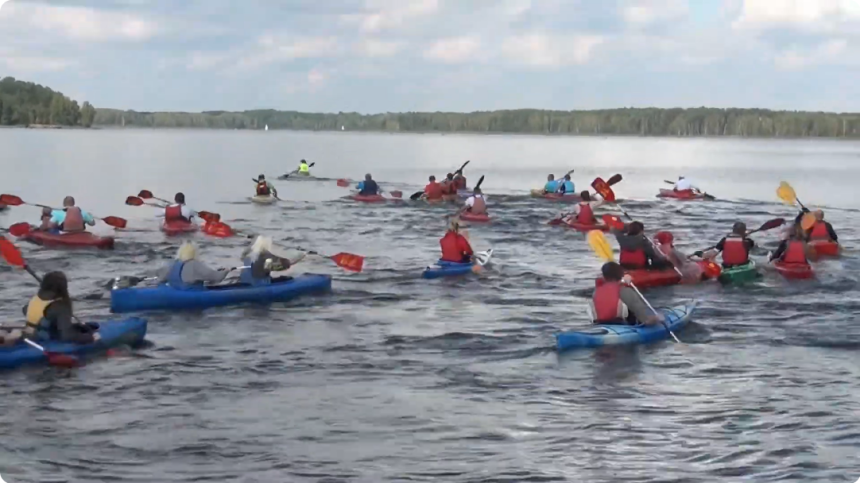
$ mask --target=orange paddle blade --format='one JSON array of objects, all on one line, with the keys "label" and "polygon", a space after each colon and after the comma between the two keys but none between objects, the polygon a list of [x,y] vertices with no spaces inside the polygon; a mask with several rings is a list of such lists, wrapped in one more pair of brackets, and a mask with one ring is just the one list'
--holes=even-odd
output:
[{"label": "orange paddle blade", "polygon": [[604,261],[614,261],[614,256],[612,248],[602,232],[598,230],[590,230],[587,235],[587,242],[595,254]]},{"label": "orange paddle blade", "polygon": [[810,213],[805,213],[801,220],[801,226],[803,230],[807,231],[813,228],[816,222],[815,216]]},{"label": "orange paddle blade", "polygon": [[73,356],[59,353],[49,352],[44,352],[48,359],[48,364],[56,367],[73,368],[79,366],[79,360]]},{"label": "orange paddle blade", "polygon": [[330,257],[339,267],[340,267],[350,271],[361,272],[362,270],[365,257],[354,254],[346,253],[339,253]]},{"label": "orange paddle blade", "polygon": [[777,195],[785,204],[790,205],[794,205],[796,202],[796,194],[794,189],[786,182],[783,180],[777,190]]},{"label": "orange paddle blade", "polygon": [[9,264],[13,266],[23,267],[25,266],[25,262],[19,250],[15,247],[13,243],[4,237],[0,237],[0,253],[7,262]]},{"label": "orange paddle blade", "polygon": [[16,237],[20,237],[25,235],[31,231],[31,227],[29,223],[25,222],[21,222],[10,226],[8,229],[9,233]]},{"label": "orange paddle blade", "polygon": [[210,212],[206,211],[200,211],[196,214],[201,218],[208,222],[220,222],[220,214]]},{"label": "orange paddle blade", "polygon": [[138,195],[139,198],[146,199],[150,199],[154,198],[154,196],[152,192],[148,190],[141,190]]},{"label": "orange paddle blade", "polygon": [[125,201],[125,204],[131,206],[141,206],[145,204],[143,200],[141,198],[133,196],[128,196]]},{"label": "orange paddle blade", "polygon": [[703,271],[707,276],[709,278],[716,278],[720,276],[721,272],[721,267],[713,262],[710,261],[702,265]]},{"label": "orange paddle blade", "polygon": [[349,187],[350,185],[349,181],[345,179],[338,179],[337,182],[337,186],[342,187]]},{"label": "orange paddle blade", "polygon": [[397,198],[402,198],[402,191],[396,190],[395,191],[391,191],[389,192],[392,197]]},{"label": "orange paddle blade", "polygon": [[606,214],[608,215],[602,215],[602,219],[604,223],[611,228],[618,230],[624,230],[624,224],[622,220],[615,216]]},{"label": "orange paddle blade", "polygon": [[26,203],[19,197],[14,195],[4,194],[0,194],[0,204],[4,204],[12,206],[19,206]]},{"label": "orange paddle blade", "polygon": [[603,197],[603,199],[610,202],[615,201],[615,195],[613,190],[609,186],[602,178],[598,177],[593,181],[591,185],[595,190],[598,193]]},{"label": "orange paddle blade", "polygon": [[116,228],[125,228],[127,225],[127,221],[126,219],[114,216],[110,216],[103,218],[104,222],[109,225]]}]

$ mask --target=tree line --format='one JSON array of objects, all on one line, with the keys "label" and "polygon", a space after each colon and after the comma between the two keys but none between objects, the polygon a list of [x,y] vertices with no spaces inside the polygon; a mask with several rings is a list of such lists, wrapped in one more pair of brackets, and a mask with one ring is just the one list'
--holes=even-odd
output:
[{"label": "tree line", "polygon": [[370,114],[348,113],[306,113],[293,111],[255,110],[238,112],[208,111],[198,113],[178,112],[143,112],[108,109],[96,109],[95,121],[97,125],[175,128],[263,129],[267,124],[270,129],[329,131],[334,130],[400,132],[521,133],[534,134],[673,136],[681,137],[704,136],[776,137],[781,138],[818,137],[860,138],[860,114],[792,111],[775,111],[763,109],[722,109],[701,107],[687,109],[633,108],[581,111],[563,111],[524,109],[463,113],[441,112],[415,112]]},{"label": "tree line", "polygon": [[21,125],[25,126],[36,125],[75,126],[91,127],[96,116],[96,109],[87,101],[81,106],[75,101],[51,89],[34,83],[17,80],[13,77],[5,77],[0,82],[0,125],[9,126]]}]

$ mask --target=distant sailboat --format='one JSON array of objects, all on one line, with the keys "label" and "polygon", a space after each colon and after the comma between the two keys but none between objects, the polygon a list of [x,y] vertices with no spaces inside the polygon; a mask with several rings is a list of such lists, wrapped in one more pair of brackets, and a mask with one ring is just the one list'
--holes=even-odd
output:
[{"label": "distant sailboat", "polygon": [[266,123],[264,130],[267,131],[269,130],[268,126]]},{"label": "distant sailboat", "polygon": [[346,130],[345,129],[344,125],[342,125],[341,128],[342,131]]}]

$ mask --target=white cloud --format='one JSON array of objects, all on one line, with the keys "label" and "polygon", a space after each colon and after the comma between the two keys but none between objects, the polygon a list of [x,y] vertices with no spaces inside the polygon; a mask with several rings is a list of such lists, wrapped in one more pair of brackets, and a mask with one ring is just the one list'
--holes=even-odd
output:
[{"label": "white cloud", "polygon": [[456,37],[435,41],[429,48],[425,50],[424,55],[426,59],[447,63],[459,63],[466,62],[474,58],[480,48],[481,44],[480,40],[474,37]]},{"label": "white cloud", "polygon": [[231,58],[230,54],[226,52],[192,52],[188,60],[185,65],[188,70],[208,70],[222,65]]},{"label": "white cloud", "polygon": [[313,69],[308,72],[307,77],[307,81],[310,86],[317,86],[323,83],[327,79],[327,75],[319,69]]},{"label": "white cloud", "polygon": [[366,9],[370,13],[342,15],[341,21],[348,24],[357,24],[361,32],[372,33],[404,26],[410,20],[434,14],[439,10],[439,0],[366,0]]},{"label": "white cloud", "polygon": [[628,24],[641,25],[648,25],[657,21],[674,19],[688,14],[688,3],[684,0],[628,0],[621,8],[621,16]]},{"label": "white cloud", "polygon": [[844,24],[860,21],[860,3],[856,0],[744,0],[739,17],[732,26],[739,29],[755,29],[779,27],[792,27],[812,31],[828,31],[833,30]]},{"label": "white cloud", "polygon": [[812,48],[802,49],[796,48],[781,52],[775,58],[775,63],[779,68],[787,70],[798,70],[813,65],[850,62],[852,59],[844,57],[849,43],[843,39],[824,42]]},{"label": "white cloud", "polygon": [[590,60],[593,49],[605,41],[602,36],[593,35],[555,36],[543,34],[529,34],[509,38],[504,41],[502,48],[503,54],[509,59],[517,63],[538,67],[558,67],[568,65],[584,64]]},{"label": "white cloud", "polygon": [[4,55],[0,60],[5,64],[7,68],[15,73],[53,72],[61,71],[77,64],[77,61],[63,58],[59,58],[32,56],[14,56]]},{"label": "white cloud", "polygon": [[156,35],[160,29],[156,23],[144,17],[126,13],[112,12],[82,7],[53,6],[40,4],[13,2],[0,11],[0,28],[21,29],[29,35],[34,35],[31,30],[36,29],[51,33],[57,33],[69,39],[82,41],[101,42],[121,40],[126,41],[145,41]]},{"label": "white cloud", "polygon": [[395,55],[403,49],[406,43],[399,41],[384,41],[372,39],[363,39],[354,45],[354,51],[361,56],[370,57],[387,57]]},{"label": "white cloud", "polygon": [[289,38],[271,34],[265,34],[257,39],[257,48],[250,50],[238,60],[238,68],[254,68],[269,64],[290,61],[298,59],[328,57],[339,54],[338,41],[336,37]]}]

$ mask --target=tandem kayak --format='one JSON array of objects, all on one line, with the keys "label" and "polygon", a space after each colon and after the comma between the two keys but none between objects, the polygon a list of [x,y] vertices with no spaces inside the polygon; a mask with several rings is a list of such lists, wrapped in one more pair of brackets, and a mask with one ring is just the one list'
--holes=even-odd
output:
[{"label": "tandem kayak", "polygon": [[[658,270],[639,269],[625,270],[625,275],[630,275],[632,283],[639,288],[649,288],[676,285],[681,283],[684,280],[675,268],[657,269]],[[708,275],[713,271],[708,266],[711,262],[704,260],[694,262],[700,267],[702,280],[712,279],[712,275]],[[601,276],[595,279],[595,286],[600,286],[605,282]]]},{"label": "tandem kayak", "polygon": [[274,196],[270,195],[257,195],[250,198],[251,202],[258,204],[266,205],[275,203],[280,200]]},{"label": "tandem kayak", "polygon": [[668,198],[682,200],[697,200],[714,199],[714,197],[705,193],[698,192],[691,190],[676,191],[672,189],[660,189],[657,197],[662,198]]},{"label": "tandem kayak", "polygon": [[569,331],[556,334],[557,350],[562,351],[577,348],[584,348],[617,345],[641,344],[664,340],[670,337],[667,327],[673,332],[677,332],[689,322],[695,309],[696,303],[674,307],[657,309],[665,316],[665,326],[661,324],[647,326],[643,325],[633,326],[629,325],[601,324],[596,325],[591,329],[583,331]]},{"label": "tandem kayak", "polygon": [[808,244],[815,252],[819,257],[838,257],[840,254],[840,246],[837,241],[827,240],[811,240]]},{"label": "tandem kayak", "polygon": [[493,253],[493,248],[483,252],[475,253],[473,257],[473,263],[460,263],[438,260],[435,265],[428,266],[422,273],[422,277],[426,279],[432,279],[451,276],[456,276],[479,272],[483,266],[489,263]]},{"label": "tandem kayak", "polygon": [[811,266],[807,263],[786,263],[776,259],[773,263],[774,268],[785,278],[791,280],[795,280],[810,279],[814,277],[814,272]]},{"label": "tandem kayak", "polygon": [[[48,352],[78,356],[106,350],[121,345],[138,346],[143,342],[147,329],[147,320],[140,318],[135,317],[122,320],[100,322],[98,332],[101,338],[98,342],[91,344],[80,344],[57,341],[38,341]],[[49,359],[43,352],[23,342],[21,342],[13,346],[0,348],[0,369],[10,369],[25,365],[44,363]]]},{"label": "tandem kayak", "polygon": [[546,193],[541,189],[532,189],[530,192],[530,197],[541,198],[554,201],[563,202],[577,202],[581,201],[580,195],[576,193],[569,194],[551,193]]},{"label": "tandem kayak", "polygon": [[747,264],[727,268],[723,268],[718,280],[721,283],[726,285],[735,284],[740,284],[752,281],[760,277],[758,270],[754,261],[750,260]]},{"label": "tandem kayak", "polygon": [[172,310],[197,309],[246,303],[266,303],[287,301],[302,295],[331,291],[331,277],[327,275],[305,274],[286,281],[260,286],[227,285],[204,287],[188,290],[177,290],[163,284],[155,287],[115,288],[111,291],[111,311],[115,313],[144,310]]},{"label": "tandem kayak", "polygon": [[178,220],[174,221],[166,221],[162,223],[161,230],[168,236],[176,236],[188,233],[192,233],[198,231],[199,227],[195,223],[187,221]]},{"label": "tandem kayak", "polygon": [[39,245],[47,247],[93,247],[101,249],[114,249],[114,237],[100,237],[88,232],[62,233],[55,233],[35,230],[29,232],[20,239]]},{"label": "tandem kayak", "polygon": [[348,197],[355,201],[368,203],[383,202],[387,200],[385,197],[380,194],[372,195],[365,195],[356,194]]},{"label": "tandem kayak", "polygon": [[485,214],[476,214],[466,211],[459,215],[459,218],[462,220],[474,222],[489,222],[490,218],[488,214],[484,213]]}]

